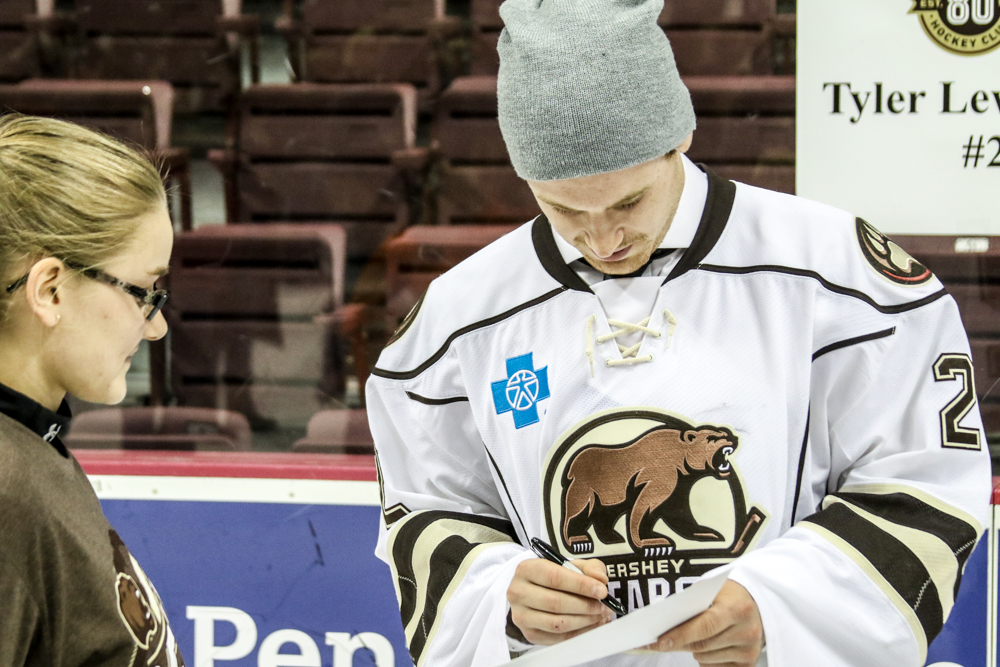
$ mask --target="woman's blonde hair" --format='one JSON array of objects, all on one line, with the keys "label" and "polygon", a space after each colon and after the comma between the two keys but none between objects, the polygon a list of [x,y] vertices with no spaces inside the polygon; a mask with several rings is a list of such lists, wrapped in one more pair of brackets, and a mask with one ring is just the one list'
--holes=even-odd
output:
[{"label": "woman's blonde hair", "polygon": [[0,323],[4,322],[10,297],[6,290],[32,262],[45,257],[53,257],[85,267],[98,267],[108,262],[127,247],[137,228],[136,219],[151,212],[166,199],[160,174],[150,161],[138,151],[110,137],[71,123],[48,118],[9,114],[0,117]]}]

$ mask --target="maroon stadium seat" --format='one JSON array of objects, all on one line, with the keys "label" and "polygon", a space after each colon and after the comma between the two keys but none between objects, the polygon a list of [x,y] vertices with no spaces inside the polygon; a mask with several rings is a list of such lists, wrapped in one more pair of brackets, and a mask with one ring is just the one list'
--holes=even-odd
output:
[{"label": "maroon stadium seat", "polygon": [[369,427],[366,409],[342,409],[340,410],[324,410],[317,413],[309,420],[305,437],[292,444],[292,451],[302,453],[359,454],[374,454],[374,443]]},{"label": "maroon stadium seat", "polygon": [[459,77],[442,94],[438,102],[431,135],[437,143],[442,159],[434,198],[437,222],[441,224],[459,224],[480,223],[503,224],[522,223],[540,214],[537,204],[527,184],[517,176],[509,161],[497,120],[496,77]]},{"label": "maroon stadium seat", "polygon": [[693,143],[687,155],[694,161],[704,163],[722,177],[782,192],[795,193],[795,78],[791,76],[769,76],[685,76],[684,81],[690,90],[698,121]]},{"label": "maroon stadium seat", "polygon": [[3,0],[0,4],[0,82],[16,82],[40,74],[40,46],[35,33],[31,28],[33,18],[37,24],[36,0]]},{"label": "maroon stadium seat", "polygon": [[515,229],[518,225],[455,225],[451,226],[414,226],[386,244],[386,273],[387,311],[394,321],[393,326],[406,315],[426,289],[432,280],[482,248]]},{"label": "maroon stadium seat", "polygon": [[795,193],[795,88],[793,54],[788,45],[794,43],[795,15],[777,15],[774,0],[680,0],[666,2],[659,20],[671,42],[680,72],[691,93],[698,120],[698,127],[689,156],[726,178],[782,192]]},{"label": "maroon stadium seat", "polygon": [[258,81],[257,18],[240,14],[240,0],[74,0],[77,29],[82,38],[79,50],[71,60],[71,77],[85,79],[160,79],[170,81],[177,89],[176,112],[181,113],[219,112],[227,110],[240,89],[243,43],[249,44],[251,78]]},{"label": "maroon stadium seat", "polygon": [[288,2],[285,13],[276,26],[288,39],[292,63],[298,80],[328,83],[409,83],[419,89],[422,101],[428,99],[439,90],[441,62],[441,40],[456,29],[456,21],[444,15],[444,0],[304,0],[300,16],[294,16]]},{"label": "maroon stadium seat", "polygon": [[411,197],[408,176],[393,164],[393,157],[414,147],[416,125],[416,92],[407,84],[307,84],[251,86],[240,98],[238,115],[231,130],[235,149],[225,152],[212,152],[209,156],[225,174],[227,193],[227,218],[230,222],[325,221],[342,223],[348,231],[348,255],[353,258],[367,258],[382,242],[409,222]]},{"label": "maroon stadium seat", "polygon": [[713,75],[733,75],[737,76],[770,75],[773,71],[768,33],[762,28],[750,30],[690,29],[667,29],[666,32],[674,52],[678,68],[682,76]]},{"label": "maroon stadium seat", "polygon": [[96,129],[146,149],[161,166],[167,181],[176,183],[179,191],[179,221],[182,229],[191,229],[191,192],[188,149],[171,147],[171,125],[173,118],[174,91],[169,83],[161,81],[89,81],[30,79],[14,86],[0,86],[0,110],[55,117]]},{"label": "maroon stadium seat", "polygon": [[[795,128],[795,82],[792,76],[694,76],[685,78],[698,116],[698,128],[689,156],[727,178],[783,192],[794,192]],[[538,209],[529,189],[515,174],[509,164],[496,116],[496,77],[457,78],[440,97],[432,131],[444,161],[436,194],[437,218],[440,223],[522,222],[538,214]]]},{"label": "maroon stadium seat", "polygon": [[768,76],[752,77],[730,76],[688,76],[683,79],[691,94],[696,113],[700,116],[721,116],[744,115],[795,116],[795,78],[791,76]]},{"label": "maroon stadium seat", "polygon": [[[788,19],[776,21],[775,0],[667,0],[658,21],[670,38],[679,70],[683,76],[718,75],[767,75],[775,73],[776,67],[773,43],[776,35],[787,41]],[[499,0],[471,0],[471,15],[474,28],[471,47],[471,74],[476,75],[496,75],[499,65],[496,47],[503,24],[499,14]],[[790,25],[794,35],[794,19]]]},{"label": "maroon stadium seat", "polygon": [[794,75],[796,71],[796,43],[797,26],[795,14],[775,14],[768,22],[767,26],[770,36],[772,55],[775,69],[775,73],[785,75]]},{"label": "maroon stadium seat", "polygon": [[346,234],[339,225],[228,225],[208,226],[176,237],[170,272],[171,299],[164,311],[170,324],[171,388],[181,405],[236,409],[260,424],[303,424],[315,412],[344,399],[347,347],[355,360],[354,372],[362,391],[367,374],[367,361],[361,337],[364,323],[364,305],[343,305]]},{"label": "maroon stadium seat", "polygon": [[249,451],[251,447],[251,431],[249,423],[242,414],[226,410],[185,407],[131,407],[102,409],[80,413],[74,417],[63,439],[68,447],[75,449],[124,449],[200,451]]},{"label": "maroon stadium seat", "polygon": [[774,0],[669,0],[665,4],[659,20],[670,40],[681,76],[714,75],[768,75],[774,72],[768,25],[776,10]]},{"label": "maroon stadium seat", "polygon": [[761,28],[775,12],[775,0],[666,0],[658,22],[661,26],[669,28],[679,28],[713,26],[731,29],[746,28]]},{"label": "maroon stadium seat", "polygon": [[963,237],[948,235],[893,235],[893,239],[918,260],[934,272],[958,303],[962,318],[970,338],[977,394],[988,434],[1000,433],[1000,237]]},{"label": "maroon stadium seat", "polygon": [[503,23],[499,13],[500,0],[471,0],[470,11],[473,28],[470,50],[470,68],[472,76],[495,76],[499,68],[499,59],[497,51],[497,45],[500,34],[503,28]]}]

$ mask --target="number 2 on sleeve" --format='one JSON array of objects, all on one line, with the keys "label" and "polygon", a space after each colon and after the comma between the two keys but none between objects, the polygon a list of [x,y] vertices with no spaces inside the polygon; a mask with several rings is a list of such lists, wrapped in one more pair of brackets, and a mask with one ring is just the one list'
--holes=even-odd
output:
[{"label": "number 2 on sleeve", "polygon": [[981,435],[979,429],[962,427],[960,423],[976,404],[975,389],[972,364],[968,354],[941,354],[933,367],[935,381],[948,381],[959,380],[962,384],[962,389],[958,394],[940,413],[942,447],[981,450]]}]

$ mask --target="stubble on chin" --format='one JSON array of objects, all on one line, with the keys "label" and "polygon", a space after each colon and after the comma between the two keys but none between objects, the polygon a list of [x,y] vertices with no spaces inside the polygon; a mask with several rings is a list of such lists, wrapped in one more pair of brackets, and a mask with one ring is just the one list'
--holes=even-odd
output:
[{"label": "stubble on chin", "polygon": [[656,246],[651,238],[642,234],[623,241],[622,247],[632,246],[630,253],[626,258],[615,262],[606,262],[599,260],[581,238],[577,239],[574,244],[591,266],[607,275],[624,275],[634,272],[645,264],[649,259]]}]

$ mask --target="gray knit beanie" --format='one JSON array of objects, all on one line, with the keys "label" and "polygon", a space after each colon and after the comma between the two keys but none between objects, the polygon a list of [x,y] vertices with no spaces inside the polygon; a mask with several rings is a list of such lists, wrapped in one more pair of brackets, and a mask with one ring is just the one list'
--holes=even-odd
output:
[{"label": "gray knit beanie", "polygon": [[499,9],[505,25],[499,40],[498,117],[510,158],[519,176],[528,180],[547,181],[611,172],[646,162],[677,148],[695,127],[695,118],[689,92],[680,79],[667,37],[656,22],[665,0],[506,0]]}]

